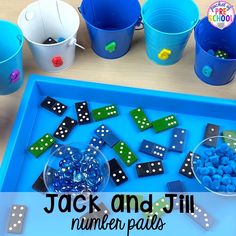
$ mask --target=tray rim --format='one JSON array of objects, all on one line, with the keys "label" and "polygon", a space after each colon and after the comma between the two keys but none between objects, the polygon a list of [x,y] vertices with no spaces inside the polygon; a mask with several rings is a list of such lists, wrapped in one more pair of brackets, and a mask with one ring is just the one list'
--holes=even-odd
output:
[{"label": "tray rim", "polygon": [[35,87],[39,83],[47,83],[61,85],[71,86],[75,86],[81,88],[91,89],[91,88],[95,89],[125,93],[142,95],[166,98],[179,99],[184,100],[182,98],[197,102],[208,103],[220,105],[225,105],[236,106],[236,100],[230,99],[211,97],[180,93],[147,89],[131,87],[116,85],[99,83],[95,82],[90,82],[63,78],[57,77],[46,76],[35,74],[30,75],[22,97],[10,135],[8,140],[0,169],[0,192],[1,192],[8,172],[9,166],[14,149],[10,147],[15,146],[18,139],[18,135],[26,112],[31,95]]}]

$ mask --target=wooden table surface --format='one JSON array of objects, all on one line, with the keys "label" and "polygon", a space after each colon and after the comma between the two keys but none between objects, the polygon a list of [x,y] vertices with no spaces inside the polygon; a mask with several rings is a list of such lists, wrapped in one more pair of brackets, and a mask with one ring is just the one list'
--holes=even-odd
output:
[{"label": "wooden table surface", "polygon": [[[129,53],[120,59],[114,60],[105,60],[95,55],[91,49],[86,27],[81,17],[81,24],[78,36],[79,43],[87,48],[85,51],[77,49],[76,59],[74,65],[70,68],[62,72],[49,74],[40,70],[36,65],[26,43],[24,46],[24,64],[25,76],[24,85],[20,90],[13,94],[0,97],[0,161],[2,159],[10,133],[28,77],[32,73],[72,79],[120,85],[158,90],[218,97],[236,99],[236,81],[224,86],[218,87],[210,86],[198,80],[194,72],[193,66],[194,62],[194,52],[195,46],[193,36],[191,38],[187,46],[182,60],[173,66],[163,67],[155,64],[147,58],[145,51],[144,32],[136,30],[132,47]],[[0,19],[8,20],[16,23],[18,16],[22,9],[33,1],[27,0],[0,0]],[[209,5],[213,3],[213,0],[196,0],[201,12],[201,17],[205,16]],[[76,8],[80,5],[81,0],[67,0],[67,2]],[[231,0],[232,4],[236,5],[236,0]],[[145,1],[141,0],[142,4]]]}]

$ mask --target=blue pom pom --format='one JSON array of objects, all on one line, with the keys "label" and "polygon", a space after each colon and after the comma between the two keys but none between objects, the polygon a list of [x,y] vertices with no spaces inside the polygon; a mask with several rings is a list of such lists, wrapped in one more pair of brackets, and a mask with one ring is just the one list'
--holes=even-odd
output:
[{"label": "blue pom pom", "polygon": [[212,176],[212,179],[218,181],[220,181],[221,183],[222,176],[216,174]]},{"label": "blue pom pom", "polygon": [[198,167],[203,167],[203,162],[201,160],[197,160],[195,163],[197,164],[194,164]]},{"label": "blue pom pom", "polygon": [[208,175],[209,173],[209,171],[207,167],[204,167],[200,169],[200,174],[203,175]]},{"label": "blue pom pom", "polygon": [[236,162],[234,160],[230,160],[229,163],[229,164],[232,168],[233,172],[236,172]]},{"label": "blue pom pom", "polygon": [[201,174],[201,168],[203,167],[196,167],[195,171],[198,176],[202,175]]},{"label": "blue pom pom", "polygon": [[233,165],[232,167],[233,173],[235,173],[236,175],[236,165]]},{"label": "blue pom pom", "polygon": [[[204,150],[204,154],[209,157],[213,155],[214,155],[215,151],[213,148],[209,148]],[[204,155],[203,154],[203,156],[204,156]]]},{"label": "blue pom pom", "polygon": [[211,188],[212,190],[217,191],[219,190],[220,186],[220,181],[218,180],[214,180],[212,183]]},{"label": "blue pom pom", "polygon": [[204,163],[208,161],[209,160],[209,156],[205,154],[204,156],[204,153],[201,157],[202,162]]},{"label": "blue pom pom", "polygon": [[219,165],[218,168],[218,169],[223,170],[224,168],[224,166],[223,165]]},{"label": "blue pom pom", "polygon": [[226,154],[229,158],[231,161],[234,157],[234,152],[230,147],[229,149],[226,153]]},{"label": "blue pom pom", "polygon": [[235,153],[231,159],[235,161],[236,161],[236,155]]},{"label": "blue pom pom", "polygon": [[204,184],[206,187],[210,187],[212,185],[212,181],[210,177],[208,176],[203,176],[202,179],[203,186]]},{"label": "blue pom pom", "polygon": [[226,153],[226,151],[227,153],[229,149],[230,149],[228,145],[226,143],[222,143],[224,144],[221,144],[219,148],[221,151]]},{"label": "blue pom pom", "polygon": [[224,185],[220,185],[219,192],[223,192],[222,193],[226,192],[226,186]]},{"label": "blue pom pom", "polygon": [[223,165],[228,165],[229,163],[229,157],[225,156],[223,156],[220,161],[220,164]]},{"label": "blue pom pom", "polygon": [[205,165],[205,167],[210,167],[211,166],[212,167],[213,166],[212,162],[206,162]]},{"label": "blue pom pom", "polygon": [[209,168],[208,166],[209,175],[211,176],[216,174],[216,169],[215,168],[210,166]]},{"label": "blue pom pom", "polygon": [[231,174],[233,171],[232,167],[229,165],[228,165],[224,167],[223,170],[225,174]]},{"label": "blue pom pom", "polygon": [[224,175],[221,181],[222,184],[227,185],[231,184],[232,180],[231,182],[231,176],[227,175]]},{"label": "blue pom pom", "polygon": [[224,173],[222,169],[217,169],[216,174],[217,172],[217,174],[222,176]]},{"label": "blue pom pom", "polygon": [[235,192],[236,188],[234,185],[227,185],[226,187],[226,191],[229,193],[231,193]]},{"label": "blue pom pom", "polygon": [[220,160],[218,156],[216,155],[210,157],[210,161],[211,161],[213,165],[218,165]]},{"label": "blue pom pom", "polygon": [[65,38],[61,37],[60,38],[59,37],[57,41],[59,42],[57,43],[65,41]]},{"label": "blue pom pom", "polygon": [[223,144],[218,148],[216,150],[216,154],[220,156],[224,156],[228,151],[229,149],[228,145],[224,143],[225,144]]},{"label": "blue pom pom", "polygon": [[236,177],[233,177],[231,178],[232,184],[233,185],[236,187]]}]

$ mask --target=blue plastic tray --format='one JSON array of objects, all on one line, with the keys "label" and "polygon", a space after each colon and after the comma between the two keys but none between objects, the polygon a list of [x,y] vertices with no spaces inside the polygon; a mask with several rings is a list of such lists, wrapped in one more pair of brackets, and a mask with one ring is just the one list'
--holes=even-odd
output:
[{"label": "blue plastic tray", "polygon": [[[171,130],[157,134],[151,129],[144,132],[139,132],[129,115],[129,111],[139,106],[143,108],[147,114],[151,121],[170,114],[175,114],[180,122],[179,126],[188,130],[187,142],[185,152],[181,154],[169,152],[163,162],[165,171],[165,174],[157,176],[142,178],[138,178],[136,173],[135,166],[127,167],[120,162],[128,176],[129,181],[121,186],[117,187],[110,181],[105,191],[122,192],[149,192],[167,191],[166,186],[167,181],[181,180],[185,182],[188,191],[196,192],[204,191],[203,187],[194,179],[189,179],[183,176],[178,173],[186,154],[202,141],[205,127],[208,122],[220,125],[222,131],[226,129],[234,129],[236,126],[236,102],[231,100],[195,96],[139,89],[76,81],[32,75],[28,82],[8,145],[1,168],[0,191],[28,192],[32,191],[32,185],[35,181],[42,171],[49,155],[49,151],[37,159],[27,152],[27,148],[46,132],[53,133],[63,118],[60,118],[40,107],[41,102],[45,96],[51,96],[68,105],[70,109],[64,114],[76,118],[74,103],[83,100],[88,101],[91,110],[109,104],[117,104],[120,114],[117,118],[108,119],[101,122],[94,122],[90,124],[76,127],[66,141],[66,143],[79,142],[88,143],[91,138],[94,134],[94,130],[103,123],[109,126],[114,132],[119,137],[126,142],[137,155],[140,162],[153,161],[157,159],[138,152],[139,147],[141,142],[144,138],[168,147],[170,140]],[[106,146],[103,151],[109,160],[114,157],[118,158],[113,150]]]}]

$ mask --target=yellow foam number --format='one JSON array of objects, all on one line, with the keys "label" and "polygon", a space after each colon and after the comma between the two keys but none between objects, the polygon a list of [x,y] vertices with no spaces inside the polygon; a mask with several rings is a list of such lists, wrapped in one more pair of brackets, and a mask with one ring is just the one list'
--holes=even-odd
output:
[{"label": "yellow foam number", "polygon": [[158,54],[158,58],[161,60],[167,60],[172,53],[172,51],[168,49],[164,49]]}]

